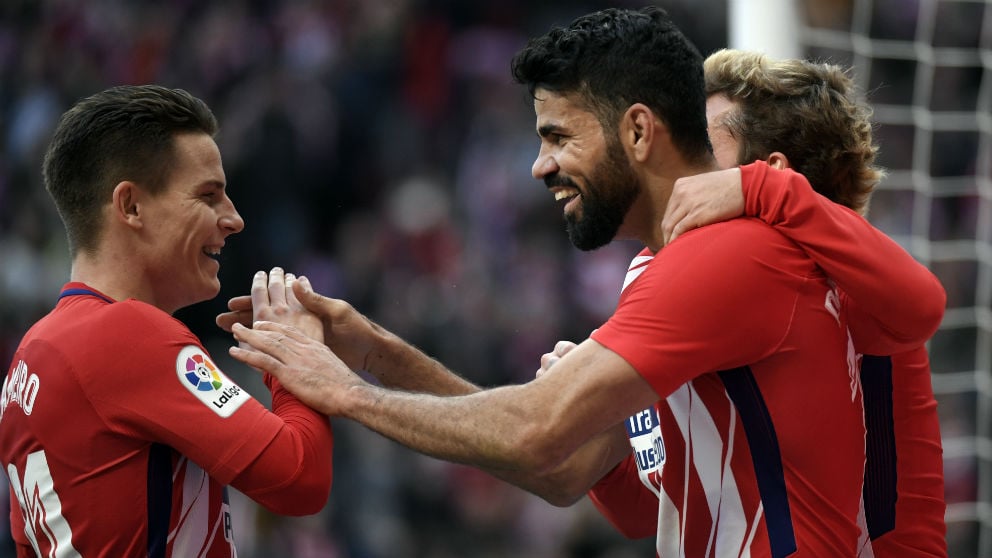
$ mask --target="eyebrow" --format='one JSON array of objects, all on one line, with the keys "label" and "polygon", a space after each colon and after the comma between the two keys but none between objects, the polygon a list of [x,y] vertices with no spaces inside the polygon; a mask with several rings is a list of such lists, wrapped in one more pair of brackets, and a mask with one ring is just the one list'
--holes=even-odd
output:
[{"label": "eyebrow", "polygon": [[220,181],[218,180],[210,179],[201,183],[200,187],[210,188],[222,190],[226,190],[226,183]]},{"label": "eyebrow", "polygon": [[543,138],[553,133],[559,132],[563,129],[560,125],[552,123],[540,125],[537,130],[537,135]]}]

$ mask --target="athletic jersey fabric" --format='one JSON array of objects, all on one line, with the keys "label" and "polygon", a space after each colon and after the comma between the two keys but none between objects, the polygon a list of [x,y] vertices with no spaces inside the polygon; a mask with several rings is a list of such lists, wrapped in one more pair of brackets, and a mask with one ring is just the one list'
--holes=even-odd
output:
[{"label": "athletic jersey fabric", "polygon": [[936,277],[891,240],[856,213],[816,193],[802,174],[776,170],[761,161],[741,167],[746,215],[756,216],[800,245],[838,286],[858,353],[889,356],[864,356],[861,371],[867,427],[867,455],[864,492],[866,528],[872,544],[860,546],[861,557],[905,558],[947,556],[942,453],[938,417],[931,382],[928,356],[923,344],[939,326],[946,303],[946,293]]},{"label": "athletic jersey fabric", "polygon": [[[20,556],[151,557],[236,557],[225,487],[244,473],[243,485],[234,485],[271,507],[282,498],[296,499],[300,494],[281,493],[278,484],[292,478],[312,488],[315,499],[326,498],[330,480],[331,431],[327,419],[312,411],[267,377],[275,412],[271,412],[222,373],[193,334],[182,323],[153,306],[133,300],[117,302],[81,283],[67,283],[54,310],[28,330],[16,352],[0,398],[0,456],[11,485],[11,525]],[[265,452],[279,452],[288,467],[281,471],[275,456],[263,460]],[[319,509],[323,502],[299,501],[300,506]],[[293,471],[304,466],[316,468],[302,477]]]},{"label": "athletic jersey fabric", "polygon": [[591,337],[624,358],[650,383],[661,399],[655,406],[658,429],[667,456],[643,476],[658,495],[657,550],[660,557],[797,556],[850,556],[855,554],[859,531],[857,523],[864,455],[862,403],[854,357],[836,293],[818,268],[799,247],[761,221],[743,218],[691,231],[650,259],[622,292],[616,313]]},{"label": "athletic jersey fabric", "polygon": [[[925,348],[919,348],[890,357],[865,357],[859,383],[864,391],[868,428],[868,454],[863,492],[867,508],[857,519],[863,532],[858,550],[860,556],[945,556],[942,466],[938,425]],[[887,334],[888,340],[872,339],[876,347],[894,348],[914,338],[926,339],[938,324],[944,301],[943,289],[932,275],[918,264],[893,269],[878,269],[880,261],[890,268],[909,257],[890,240],[853,213],[815,194],[801,175],[775,171],[762,163],[742,167],[749,216],[755,214],[784,232],[818,260],[844,255],[840,262],[830,261],[824,267],[844,279],[863,280],[902,280],[924,304],[898,332],[886,329],[873,320],[861,330]],[[692,383],[655,407],[631,417],[626,425],[634,452],[589,492],[594,503],[622,533],[634,539],[659,534],[659,556],[744,555],[717,551],[713,541],[725,535],[722,521],[710,534],[710,542],[702,554],[671,543],[678,538],[678,525],[660,525],[659,492],[652,479],[661,478],[662,466],[679,468],[680,474],[665,474],[666,482],[685,483],[702,474],[698,469],[686,474],[699,459],[686,453],[685,427],[663,429],[661,425],[692,421]],[[652,257],[646,252],[633,260],[624,285],[625,289],[645,270]],[[866,321],[867,312],[852,311],[857,320]],[[751,555],[778,555],[761,551],[751,548]],[[866,531],[871,531],[872,544],[866,544]],[[869,283],[858,292],[870,293]],[[663,436],[663,430],[673,431],[668,437]],[[813,208],[823,203],[823,211]]]},{"label": "athletic jersey fabric", "polygon": [[861,380],[864,397],[867,435],[865,483],[863,488],[867,539],[870,543],[863,543],[859,553],[860,558],[918,558],[947,556],[942,451],[936,401],[933,394],[927,350],[922,347],[891,356],[863,356]]}]

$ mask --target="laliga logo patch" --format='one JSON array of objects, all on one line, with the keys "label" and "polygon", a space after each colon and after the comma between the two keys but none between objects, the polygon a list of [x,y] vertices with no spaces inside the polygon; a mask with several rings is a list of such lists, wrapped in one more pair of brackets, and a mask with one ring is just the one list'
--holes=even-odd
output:
[{"label": "laliga logo patch", "polygon": [[209,391],[219,389],[223,384],[213,363],[202,354],[194,354],[186,359],[186,379],[199,391]]},{"label": "laliga logo patch", "polygon": [[250,395],[223,374],[199,346],[188,345],[179,352],[176,362],[176,371],[180,382],[196,397],[221,417],[227,418],[246,401],[250,399]]}]

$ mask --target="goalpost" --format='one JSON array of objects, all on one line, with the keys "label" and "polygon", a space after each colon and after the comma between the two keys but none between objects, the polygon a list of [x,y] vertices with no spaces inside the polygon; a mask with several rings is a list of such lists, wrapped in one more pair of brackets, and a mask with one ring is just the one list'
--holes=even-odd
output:
[{"label": "goalpost", "polygon": [[992,0],[730,0],[730,44],[736,48],[763,51],[776,58],[801,56],[852,66],[854,78],[873,106],[880,150],[879,163],[889,171],[873,197],[868,218],[934,271],[948,291],[948,306],[943,323],[930,344],[934,388],[939,407],[944,452],[949,554],[953,556],[992,556]]}]

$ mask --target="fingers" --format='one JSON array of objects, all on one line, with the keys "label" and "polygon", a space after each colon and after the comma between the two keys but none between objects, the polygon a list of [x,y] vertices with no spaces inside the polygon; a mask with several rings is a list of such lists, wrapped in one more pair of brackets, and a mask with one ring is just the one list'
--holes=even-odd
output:
[{"label": "fingers", "polygon": [[323,315],[322,309],[324,298],[313,290],[313,288],[307,277],[301,276],[299,279],[293,282],[292,287],[293,292],[297,300],[309,311],[319,316]]},{"label": "fingers", "polygon": [[541,358],[541,367],[539,372],[542,373],[547,370],[556,362],[561,358],[553,353],[544,353]]},{"label": "fingers", "polygon": [[253,316],[250,307],[248,310],[237,312],[228,312],[220,314],[215,318],[216,324],[223,330],[230,333],[234,324],[239,323],[246,326],[250,326],[253,320]]},{"label": "fingers", "polygon": [[662,224],[663,244],[666,245],[673,241],[680,234],[695,227],[689,219],[689,215],[688,211],[684,205],[680,205],[665,216]]},{"label": "fingers", "polygon": [[682,218],[673,228],[668,238],[665,242],[666,245],[674,240],[683,233],[699,227],[687,218]]},{"label": "fingers", "polygon": [[543,354],[541,358],[541,366],[534,376],[536,377],[540,377],[546,372],[560,359],[577,346],[575,343],[568,341],[558,341],[555,346],[553,352]]},{"label": "fingers", "polygon": [[252,300],[250,295],[244,295],[232,298],[228,302],[228,309],[233,312],[250,311],[252,307]]},{"label": "fingers", "polygon": [[554,351],[554,355],[561,357],[568,353],[578,345],[570,341],[558,341],[555,346]]},{"label": "fingers", "polygon": [[268,275],[268,302],[272,305],[282,305],[286,303],[286,283],[284,270],[280,267],[273,267]]},{"label": "fingers", "polygon": [[263,271],[259,271],[254,275],[251,290],[251,299],[254,315],[257,316],[260,311],[269,306],[268,281],[268,275]]},{"label": "fingers", "polygon": [[286,273],[286,282],[285,295],[288,303],[295,308],[304,308],[298,297],[294,285],[306,277],[297,278],[293,273]]},{"label": "fingers", "polygon": [[230,356],[259,371],[267,371],[278,377],[278,373],[281,372],[282,363],[265,353],[236,346],[231,346],[228,350]]}]

